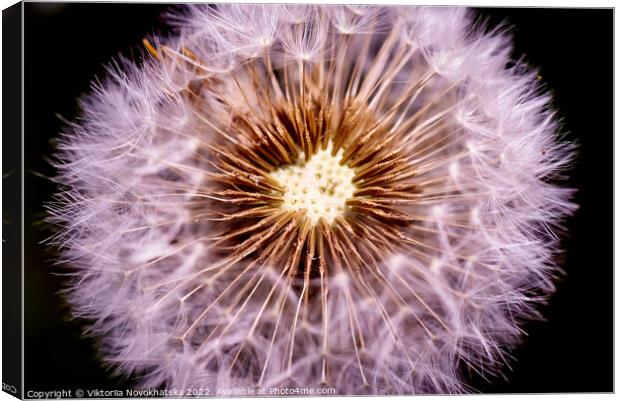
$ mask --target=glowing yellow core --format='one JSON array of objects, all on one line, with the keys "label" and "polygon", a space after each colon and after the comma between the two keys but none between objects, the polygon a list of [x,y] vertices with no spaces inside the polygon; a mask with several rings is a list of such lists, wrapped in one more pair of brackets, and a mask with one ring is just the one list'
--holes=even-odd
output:
[{"label": "glowing yellow core", "polygon": [[336,156],[331,156],[332,146],[331,141],[325,150],[321,149],[306,162],[303,152],[295,164],[287,165],[280,167],[271,173],[271,176],[279,182],[281,186],[285,187],[284,200],[282,207],[291,210],[306,209],[307,215],[314,224],[322,217],[330,223],[338,216],[343,216],[347,208],[346,201],[353,196],[356,189],[353,180],[355,174],[354,170],[345,165],[339,165],[342,155],[342,148],[337,152]]}]

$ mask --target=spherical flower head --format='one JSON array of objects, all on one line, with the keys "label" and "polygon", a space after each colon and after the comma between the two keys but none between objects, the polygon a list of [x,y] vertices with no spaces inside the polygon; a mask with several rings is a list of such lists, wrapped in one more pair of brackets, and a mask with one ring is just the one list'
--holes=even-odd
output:
[{"label": "spherical flower head", "polygon": [[75,316],[89,320],[88,332],[97,337],[106,362],[122,373],[136,375],[146,387],[229,389],[236,386],[332,388],[339,394],[449,393],[467,391],[463,370],[498,373],[506,354],[519,341],[522,321],[537,316],[536,307],[552,290],[561,221],[574,210],[570,191],[560,185],[574,146],[559,139],[557,119],[534,71],[510,59],[512,47],[506,33],[473,24],[471,14],[462,8],[408,8],[251,5],[192,6],[168,14],[178,30],[175,37],[145,39],[145,60],[137,66],[126,60],[82,102],[83,116],[60,139],[57,166],[62,187],[50,209],[50,219],[61,227],[54,239],[73,275],[65,292]]}]

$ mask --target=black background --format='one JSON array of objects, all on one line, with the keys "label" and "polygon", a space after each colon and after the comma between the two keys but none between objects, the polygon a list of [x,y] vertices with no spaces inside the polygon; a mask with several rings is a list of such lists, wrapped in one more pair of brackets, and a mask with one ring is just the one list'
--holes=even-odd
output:
[{"label": "black background", "polygon": [[[613,391],[613,194],[613,10],[526,9],[497,8],[477,10],[480,16],[488,18],[492,25],[508,21],[514,36],[516,58],[524,54],[531,65],[539,67],[543,79],[551,89],[569,138],[579,144],[579,156],[571,175],[570,185],[578,190],[575,199],[581,210],[567,222],[569,234],[564,240],[566,276],[558,282],[557,292],[543,311],[547,321],[528,323],[525,327],[528,335],[514,353],[515,360],[503,372],[506,378],[471,378],[471,384],[481,392],[607,392]],[[54,174],[44,156],[53,153],[52,139],[64,125],[55,113],[72,120],[77,114],[76,97],[87,92],[92,78],[104,75],[103,64],[120,53],[131,56],[147,33],[166,31],[160,15],[166,6],[141,4],[57,4],[25,3],[25,164],[26,168],[25,235],[26,268],[25,273],[25,390],[77,389],[120,389],[132,387],[132,380],[111,377],[109,371],[100,366],[94,341],[82,337],[79,322],[68,321],[67,309],[57,292],[62,288],[62,270],[52,265],[53,253],[40,244],[50,232],[41,221],[44,215],[43,203],[49,201],[55,187],[44,177]]]}]

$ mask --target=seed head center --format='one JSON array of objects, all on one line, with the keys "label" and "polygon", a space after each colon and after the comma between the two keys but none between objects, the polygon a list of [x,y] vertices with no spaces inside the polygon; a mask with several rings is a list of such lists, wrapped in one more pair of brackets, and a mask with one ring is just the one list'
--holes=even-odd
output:
[{"label": "seed head center", "polygon": [[354,170],[347,166],[339,164],[342,156],[342,148],[336,155],[332,156],[332,143],[330,142],[325,150],[321,149],[306,162],[303,153],[298,159],[297,163],[280,167],[271,173],[272,177],[278,181],[285,189],[282,208],[292,210],[306,209],[307,215],[314,224],[322,217],[330,223],[338,216],[342,216],[346,211],[346,201],[353,196],[356,189],[353,179],[355,175]]}]

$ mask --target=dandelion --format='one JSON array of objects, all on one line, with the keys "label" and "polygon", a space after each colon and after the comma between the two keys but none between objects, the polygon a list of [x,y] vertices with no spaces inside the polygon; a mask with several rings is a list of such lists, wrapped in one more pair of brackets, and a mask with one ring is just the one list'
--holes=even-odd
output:
[{"label": "dandelion", "polygon": [[99,338],[104,360],[122,374],[135,375],[145,387],[229,389],[237,386],[331,388],[342,394],[458,393],[469,389],[462,377],[467,370],[496,375],[520,336],[522,321],[538,316],[536,306],[552,292],[561,219],[572,212],[571,191],[558,185],[572,156],[572,145],[557,138],[558,122],[534,70],[510,59],[511,45],[506,33],[474,24],[470,13],[461,8],[407,8],[250,5],[192,6],[170,12],[169,18],[178,31],[173,38],[145,38],[145,59],[139,66],[125,60],[82,101],[83,116],[60,137],[57,165],[62,190],[48,209],[60,229],[54,239],[73,275],[66,292],[75,316],[89,320],[87,332]]}]

